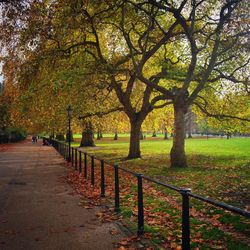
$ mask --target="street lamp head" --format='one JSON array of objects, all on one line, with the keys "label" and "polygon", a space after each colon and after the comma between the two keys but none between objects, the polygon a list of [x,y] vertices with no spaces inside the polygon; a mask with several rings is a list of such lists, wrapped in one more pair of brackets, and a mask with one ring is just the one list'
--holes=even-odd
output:
[{"label": "street lamp head", "polygon": [[68,105],[67,111],[68,119],[71,119],[72,117],[73,110],[70,105],[69,107]]}]

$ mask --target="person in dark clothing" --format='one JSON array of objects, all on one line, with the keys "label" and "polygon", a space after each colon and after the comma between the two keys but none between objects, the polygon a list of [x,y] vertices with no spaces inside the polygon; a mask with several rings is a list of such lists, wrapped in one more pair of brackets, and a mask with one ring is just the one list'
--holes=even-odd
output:
[{"label": "person in dark clothing", "polygon": [[33,135],[32,138],[32,143],[34,144],[36,141],[36,136]]}]

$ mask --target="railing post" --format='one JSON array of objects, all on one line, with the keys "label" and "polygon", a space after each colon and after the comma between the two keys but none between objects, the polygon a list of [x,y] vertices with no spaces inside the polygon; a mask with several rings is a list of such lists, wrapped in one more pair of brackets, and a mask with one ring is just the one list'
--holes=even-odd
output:
[{"label": "railing post", "polygon": [[185,250],[190,250],[190,226],[189,207],[189,192],[191,192],[191,189],[182,189],[180,192],[182,196],[182,249]]},{"label": "railing post", "polygon": [[105,197],[105,180],[104,165],[104,160],[102,160],[100,161],[101,165],[101,197]]},{"label": "railing post", "polygon": [[66,161],[68,157],[68,149],[66,143],[65,145],[65,157]]},{"label": "railing post", "polygon": [[87,178],[87,154],[88,153],[84,152],[84,177]]},{"label": "railing post", "polygon": [[78,152],[76,148],[75,150],[75,170],[77,170],[77,152]]},{"label": "railing post", "polygon": [[137,234],[138,236],[143,234],[144,232],[144,214],[143,197],[143,186],[142,179],[143,175],[142,174],[138,174],[137,177],[138,195],[138,229]]},{"label": "railing post", "polygon": [[120,213],[120,202],[119,187],[119,169],[117,164],[115,164],[114,167],[115,183],[115,207],[114,211],[118,213],[119,211]]},{"label": "railing post", "polygon": [[74,164],[74,148],[72,146],[71,151],[71,163],[73,164],[71,164],[73,168]]},{"label": "railing post", "polygon": [[68,145],[64,144],[64,157],[66,161],[67,159],[67,146]]},{"label": "railing post", "polygon": [[94,172],[94,156],[91,156],[91,185],[94,186],[95,179]]},{"label": "railing post", "polygon": [[83,152],[79,151],[79,173],[83,172],[82,171],[82,153]]}]

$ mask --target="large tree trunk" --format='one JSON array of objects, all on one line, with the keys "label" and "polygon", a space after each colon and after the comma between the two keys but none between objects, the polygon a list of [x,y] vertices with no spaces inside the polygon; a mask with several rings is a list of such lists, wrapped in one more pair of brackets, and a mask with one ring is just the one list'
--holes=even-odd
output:
[{"label": "large tree trunk", "polygon": [[56,135],[56,139],[60,141],[64,141],[65,139],[64,134],[60,133],[57,133]]},{"label": "large tree trunk", "polygon": [[139,136],[140,140],[141,140],[145,139],[144,138],[143,132],[140,130],[140,138]]},{"label": "large tree trunk", "polygon": [[100,140],[101,138],[101,133],[99,129],[97,132],[97,140]]},{"label": "large tree trunk", "polygon": [[114,139],[114,140],[118,140],[118,132],[115,132]]},{"label": "large tree trunk", "polygon": [[130,142],[129,153],[127,158],[130,159],[139,158],[141,157],[140,146],[140,136],[141,126],[142,122],[138,121],[130,121],[131,128],[130,135]]},{"label": "large tree trunk", "polygon": [[174,133],[173,144],[170,155],[171,159],[171,167],[187,167],[187,164],[185,152],[185,109],[180,105],[175,104],[174,107]]},{"label": "large tree trunk", "polygon": [[93,138],[93,130],[92,125],[89,121],[86,125],[86,127],[82,133],[82,138],[81,142],[80,147],[93,147],[95,146]]},{"label": "large tree trunk", "polygon": [[192,138],[192,111],[190,107],[188,110],[187,116],[186,114],[187,118],[187,128],[188,138]]},{"label": "large tree trunk", "polygon": [[168,140],[168,134],[166,126],[164,129],[164,140]]}]

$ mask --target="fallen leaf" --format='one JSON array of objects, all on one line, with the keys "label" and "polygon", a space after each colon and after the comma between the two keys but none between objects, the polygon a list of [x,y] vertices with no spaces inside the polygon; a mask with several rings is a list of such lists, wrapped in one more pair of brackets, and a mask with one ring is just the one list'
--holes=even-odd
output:
[{"label": "fallen leaf", "polygon": [[86,209],[92,209],[94,207],[86,206],[82,206]]},{"label": "fallen leaf", "polygon": [[127,240],[123,240],[118,243],[118,244],[122,246],[126,246],[130,244],[129,243]]},{"label": "fallen leaf", "polygon": [[176,249],[177,246],[176,243],[172,242],[170,245],[171,248]]},{"label": "fallen leaf", "polygon": [[112,235],[117,235],[121,233],[117,230],[113,229],[110,230],[110,231],[111,236]]}]

